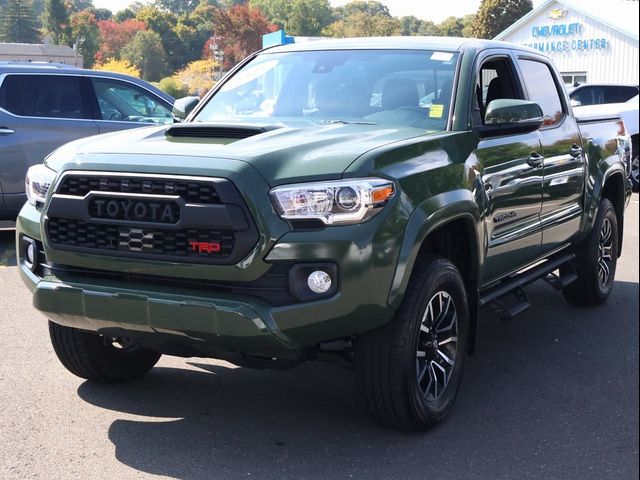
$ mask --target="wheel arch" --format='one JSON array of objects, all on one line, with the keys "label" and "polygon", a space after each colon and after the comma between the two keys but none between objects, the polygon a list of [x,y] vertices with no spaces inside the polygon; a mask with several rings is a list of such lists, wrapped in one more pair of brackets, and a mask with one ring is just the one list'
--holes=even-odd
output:
[{"label": "wheel arch", "polygon": [[465,190],[457,190],[432,197],[414,210],[407,224],[388,302],[390,307],[397,309],[401,303],[415,266],[427,255],[436,255],[449,259],[460,272],[465,284],[469,308],[470,328],[470,336],[469,351],[473,351],[479,306],[479,288],[480,270],[483,260],[480,238],[481,215],[477,204],[474,200],[472,192]]}]

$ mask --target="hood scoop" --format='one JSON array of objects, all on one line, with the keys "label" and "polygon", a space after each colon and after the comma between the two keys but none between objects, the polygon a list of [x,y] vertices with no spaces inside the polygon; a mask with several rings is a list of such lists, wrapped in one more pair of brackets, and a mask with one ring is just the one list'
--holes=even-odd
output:
[{"label": "hood scoop", "polygon": [[239,140],[280,128],[283,125],[262,125],[240,124],[236,125],[230,124],[210,124],[186,123],[184,124],[177,124],[170,127],[165,131],[165,136],[177,138],[201,138],[224,139],[232,139]]}]

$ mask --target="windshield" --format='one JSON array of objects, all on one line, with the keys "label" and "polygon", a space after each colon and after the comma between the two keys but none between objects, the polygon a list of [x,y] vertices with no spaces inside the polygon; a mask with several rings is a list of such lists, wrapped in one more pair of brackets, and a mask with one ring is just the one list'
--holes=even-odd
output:
[{"label": "windshield", "polygon": [[452,90],[453,77],[458,54],[451,52],[400,50],[336,50],[262,54],[245,66],[226,82],[195,117],[196,122],[244,122],[251,123],[304,121],[323,123],[335,122],[385,124],[422,128],[432,132],[446,130]]}]

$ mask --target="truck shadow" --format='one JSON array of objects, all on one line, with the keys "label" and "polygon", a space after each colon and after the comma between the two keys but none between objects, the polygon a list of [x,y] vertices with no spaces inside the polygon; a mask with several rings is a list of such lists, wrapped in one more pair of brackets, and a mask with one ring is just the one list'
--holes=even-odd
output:
[{"label": "truck shadow", "polygon": [[[458,402],[451,415],[441,426],[424,435],[409,435],[379,428],[371,423],[359,402],[353,373],[332,365],[308,364],[287,372],[255,371],[194,360],[187,362],[196,369],[156,368],[142,380],[121,386],[104,386],[84,382],[77,392],[89,404],[124,414],[107,431],[119,461],[137,470],[181,479],[266,478],[424,478],[426,470],[432,478],[522,478],[543,475],[549,478],[607,478],[613,465],[631,475],[633,445],[637,445],[638,283],[617,282],[614,293],[606,306],[590,309],[572,307],[548,286],[539,283],[528,288],[533,308],[505,325],[484,311],[476,354],[469,358]],[[583,458],[583,471],[576,470],[576,458]],[[620,396],[622,392],[636,392],[636,396]],[[623,387],[635,381],[635,388]]]},{"label": "truck shadow", "polygon": [[15,230],[0,230],[0,266],[15,266],[16,264],[15,235]]}]

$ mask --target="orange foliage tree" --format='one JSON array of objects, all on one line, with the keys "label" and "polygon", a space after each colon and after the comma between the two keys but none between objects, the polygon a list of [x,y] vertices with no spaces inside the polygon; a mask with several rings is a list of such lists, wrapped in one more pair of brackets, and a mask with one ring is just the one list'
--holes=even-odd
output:
[{"label": "orange foliage tree", "polygon": [[224,63],[225,69],[235,64],[250,54],[262,48],[262,35],[275,31],[277,27],[268,21],[260,9],[252,8],[249,4],[232,5],[229,9],[216,9],[215,18],[215,35],[221,38],[219,42],[224,52]]},{"label": "orange foliage tree", "polygon": [[96,63],[103,63],[109,59],[114,59],[119,60],[122,48],[132,40],[138,31],[142,31],[146,30],[146,24],[141,21],[133,19],[127,19],[122,22],[118,22],[110,20],[103,20],[98,22],[101,40],[99,49],[96,55]]}]

